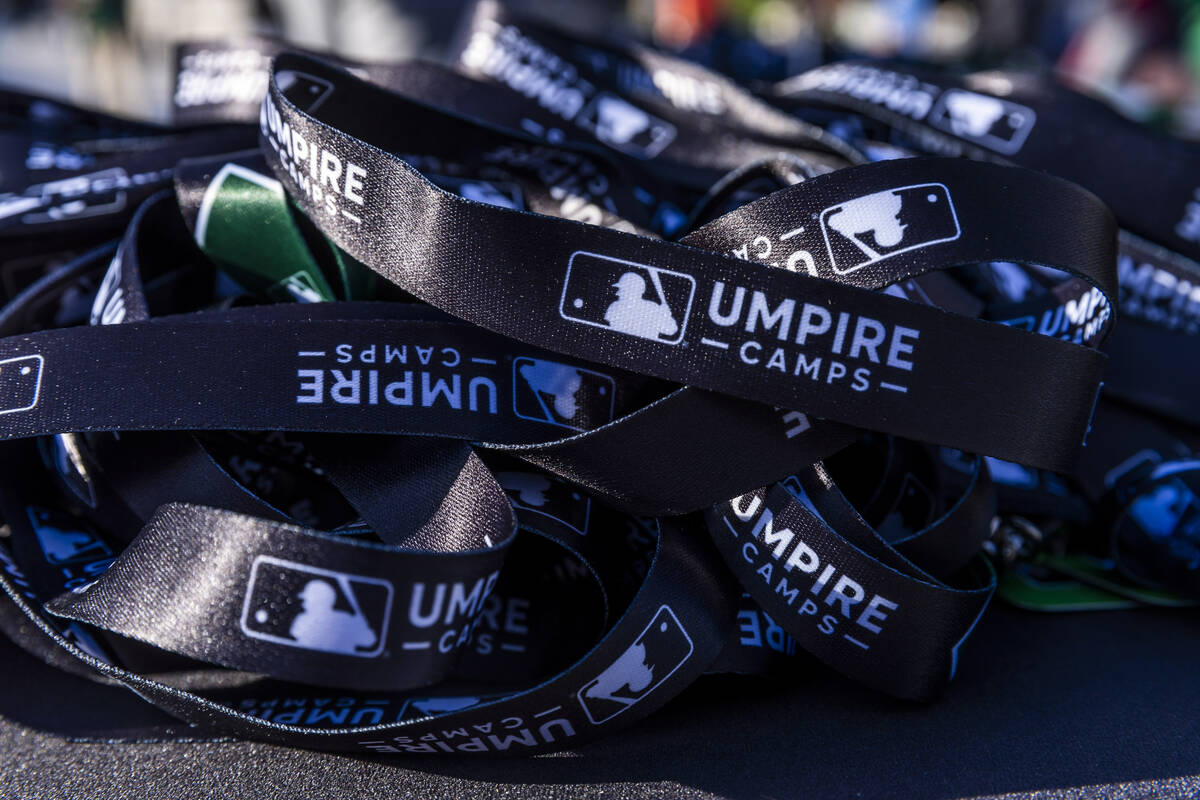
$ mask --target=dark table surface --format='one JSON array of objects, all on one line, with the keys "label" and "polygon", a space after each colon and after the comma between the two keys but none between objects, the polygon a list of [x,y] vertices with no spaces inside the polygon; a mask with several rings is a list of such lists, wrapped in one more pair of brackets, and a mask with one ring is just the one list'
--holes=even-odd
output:
[{"label": "dark table surface", "polygon": [[568,753],[525,760],[362,757],[309,752],[247,742],[77,743],[66,736],[156,724],[165,720],[129,692],[52,670],[3,639],[0,649],[0,797],[7,798],[439,798],[603,797],[608,798],[961,798],[1013,793],[1041,797],[1200,797],[1200,612],[1147,610],[1051,616],[994,607],[989,611],[963,656],[958,677],[943,700],[925,708],[889,701],[825,672],[788,683],[733,677],[704,678],[662,710],[626,732]]}]

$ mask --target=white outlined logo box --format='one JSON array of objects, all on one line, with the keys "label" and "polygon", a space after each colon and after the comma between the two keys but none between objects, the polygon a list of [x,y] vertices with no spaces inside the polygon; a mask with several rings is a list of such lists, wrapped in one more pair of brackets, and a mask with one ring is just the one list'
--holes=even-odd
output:
[{"label": "white outlined logo box", "polygon": [[515,507],[553,519],[581,536],[587,534],[590,520],[591,498],[583,494],[569,484],[542,473],[509,471],[496,473],[496,478]]},{"label": "white outlined logo box", "polygon": [[639,159],[654,158],[676,138],[677,132],[672,124],[648,113],[616,95],[601,91],[581,112],[575,120],[580,127],[593,133],[599,141],[617,150]]},{"label": "white outlined logo box", "polygon": [[837,274],[847,274],[898,255],[960,238],[962,231],[949,189],[943,183],[924,183],[898,187],[852,198],[824,209],[818,216],[832,267]]},{"label": "white outlined logo box", "polygon": [[589,720],[598,725],[608,721],[647,697],[682,666],[694,651],[693,642],[670,607],[662,604],[652,619],[629,647],[606,669],[577,692],[577,697]]},{"label": "white outlined logo box", "polygon": [[313,651],[367,658],[378,657],[385,650],[394,594],[393,584],[383,579],[329,570],[260,554],[253,560],[240,619],[241,632],[251,638]]},{"label": "white outlined logo box", "polygon": [[949,89],[939,97],[928,118],[929,123],[935,127],[1005,155],[1015,154],[1022,148],[1037,120],[1036,112],[1027,107],[1001,98],[960,89]]},{"label": "white outlined logo box", "polygon": [[554,425],[578,431],[584,431],[612,422],[615,410],[615,382],[611,376],[600,372],[552,361],[521,356],[513,360],[513,399],[514,413],[520,418]]},{"label": "white outlined logo box", "polygon": [[44,367],[44,358],[40,355],[14,357],[0,362],[0,414],[16,413],[33,409],[39,403]]},{"label": "white outlined logo box", "polygon": [[683,340],[694,300],[696,281],[691,275],[646,264],[581,250],[573,253],[569,258],[559,308],[559,315],[568,321],[611,330],[638,338],[675,345]]}]

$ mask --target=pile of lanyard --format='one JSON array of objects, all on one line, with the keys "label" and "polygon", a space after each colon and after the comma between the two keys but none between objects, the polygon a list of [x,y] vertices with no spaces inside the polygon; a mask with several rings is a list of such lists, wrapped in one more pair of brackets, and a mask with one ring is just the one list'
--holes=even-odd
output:
[{"label": "pile of lanyard", "polygon": [[192,736],[237,736],[318,749],[391,753],[535,753],[575,746],[644,718],[707,672],[739,673],[794,682],[829,667],[881,695],[928,703],[943,693],[996,589],[1044,608],[1187,605],[1200,598],[1200,502],[1194,494],[1200,379],[1187,365],[1200,323],[1200,197],[1190,171],[1200,151],[1156,136],[1046,79],[995,73],[954,80],[871,63],[837,63],[755,91],[647,47],[583,40],[484,2],[447,63],[361,64],[265,40],[181,48],[173,128],[124,121],[13,92],[0,93],[0,579],[0,628],[47,663],[127,688],[191,726]]}]

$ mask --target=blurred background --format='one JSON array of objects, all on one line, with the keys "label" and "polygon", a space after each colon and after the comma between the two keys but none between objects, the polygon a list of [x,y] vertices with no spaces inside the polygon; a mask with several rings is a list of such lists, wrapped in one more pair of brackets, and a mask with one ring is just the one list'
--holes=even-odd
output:
[{"label": "blurred background", "polygon": [[[828,60],[862,55],[932,63],[958,71],[1005,66],[1058,72],[1063,78],[1107,98],[1130,116],[1180,135],[1200,139],[1200,0],[590,0],[508,0],[512,7],[594,35],[634,35],[748,82],[779,79]],[[124,115],[166,122],[169,117],[176,42],[266,34],[361,60],[394,60],[412,56],[439,58],[454,32],[467,0],[71,0],[0,0],[0,83]]]}]

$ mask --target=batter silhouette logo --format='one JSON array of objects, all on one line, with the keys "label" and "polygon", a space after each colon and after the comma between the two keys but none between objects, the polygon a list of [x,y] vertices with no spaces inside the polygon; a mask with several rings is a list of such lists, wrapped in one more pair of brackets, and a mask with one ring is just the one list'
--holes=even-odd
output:
[{"label": "batter silhouette logo", "polygon": [[312,277],[307,272],[300,270],[286,277],[276,284],[268,288],[267,293],[284,301],[290,301],[304,303],[314,303],[321,302],[325,299]]},{"label": "batter silhouette logo", "polygon": [[563,318],[576,323],[606,328],[634,337],[676,345],[683,340],[696,289],[695,278],[683,273],[584,251],[576,251],[569,259],[559,311]]},{"label": "batter silhouette logo", "polygon": [[74,176],[27,187],[20,196],[11,196],[0,200],[0,219],[19,214],[22,223],[27,225],[52,224],[68,220],[117,213],[125,209],[128,199],[127,189],[148,179],[152,181],[161,180],[157,173],[148,173],[131,176],[122,167],[113,167],[85,175]]},{"label": "batter silhouette logo", "polygon": [[40,398],[44,359],[41,355],[32,355],[0,360],[0,415],[31,410],[36,406]]},{"label": "batter silhouette logo", "polygon": [[598,676],[579,690],[577,696],[589,720],[594,724],[602,724],[646,698],[684,664],[693,652],[694,647],[690,638],[669,606],[663,605],[631,646]]},{"label": "batter silhouette logo", "polygon": [[949,190],[940,182],[906,186],[857,197],[827,208],[820,215],[820,222],[834,271],[839,274],[846,274],[894,256],[941,243],[957,240],[962,233]]},{"label": "batter silhouette logo", "polygon": [[1172,539],[1176,544],[1174,550],[1177,558],[1188,558],[1194,565],[1200,558],[1200,500],[1182,480],[1172,478],[1137,496],[1129,506],[1128,516],[1152,539]]},{"label": "batter silhouette logo", "polygon": [[293,103],[301,109],[310,113],[316,110],[333,92],[333,84],[323,79],[305,72],[293,70],[282,70],[276,73],[276,82],[281,92]]},{"label": "batter silhouette logo", "polygon": [[248,637],[294,647],[336,654],[371,658],[380,655],[384,651],[394,591],[390,582],[376,578],[332,571],[260,554],[253,562],[240,621],[242,632]]},{"label": "batter silhouette logo", "polygon": [[587,430],[610,422],[613,418],[615,385],[611,377],[602,373],[548,360],[519,357],[513,361],[514,399],[514,413],[521,418],[555,425],[579,431]]},{"label": "batter silhouette logo", "polygon": [[437,185],[466,199],[498,207],[524,211],[525,207],[523,192],[518,184],[506,181],[495,181],[448,176],[429,175],[430,180]]},{"label": "batter silhouette logo", "polygon": [[567,483],[540,472],[523,472],[507,471],[496,473],[496,478],[515,507],[546,516],[556,520],[580,535],[587,535],[591,502],[589,497]]},{"label": "batter silhouette logo", "polygon": [[959,89],[951,89],[941,95],[929,116],[929,123],[935,127],[999,153],[1010,155],[1017,153],[1024,144],[1036,121],[1036,114],[1032,109],[1000,98]]},{"label": "batter silhouette logo", "polygon": [[492,693],[476,695],[434,696],[407,698],[403,703],[397,715],[397,721],[406,721],[427,718],[466,710],[487,701],[505,695]]},{"label": "batter silhouette logo", "polygon": [[579,115],[577,122],[581,127],[592,132],[600,142],[635,158],[648,159],[657,155],[675,139],[677,131],[673,125],[648,113],[617,96],[600,92]]}]

